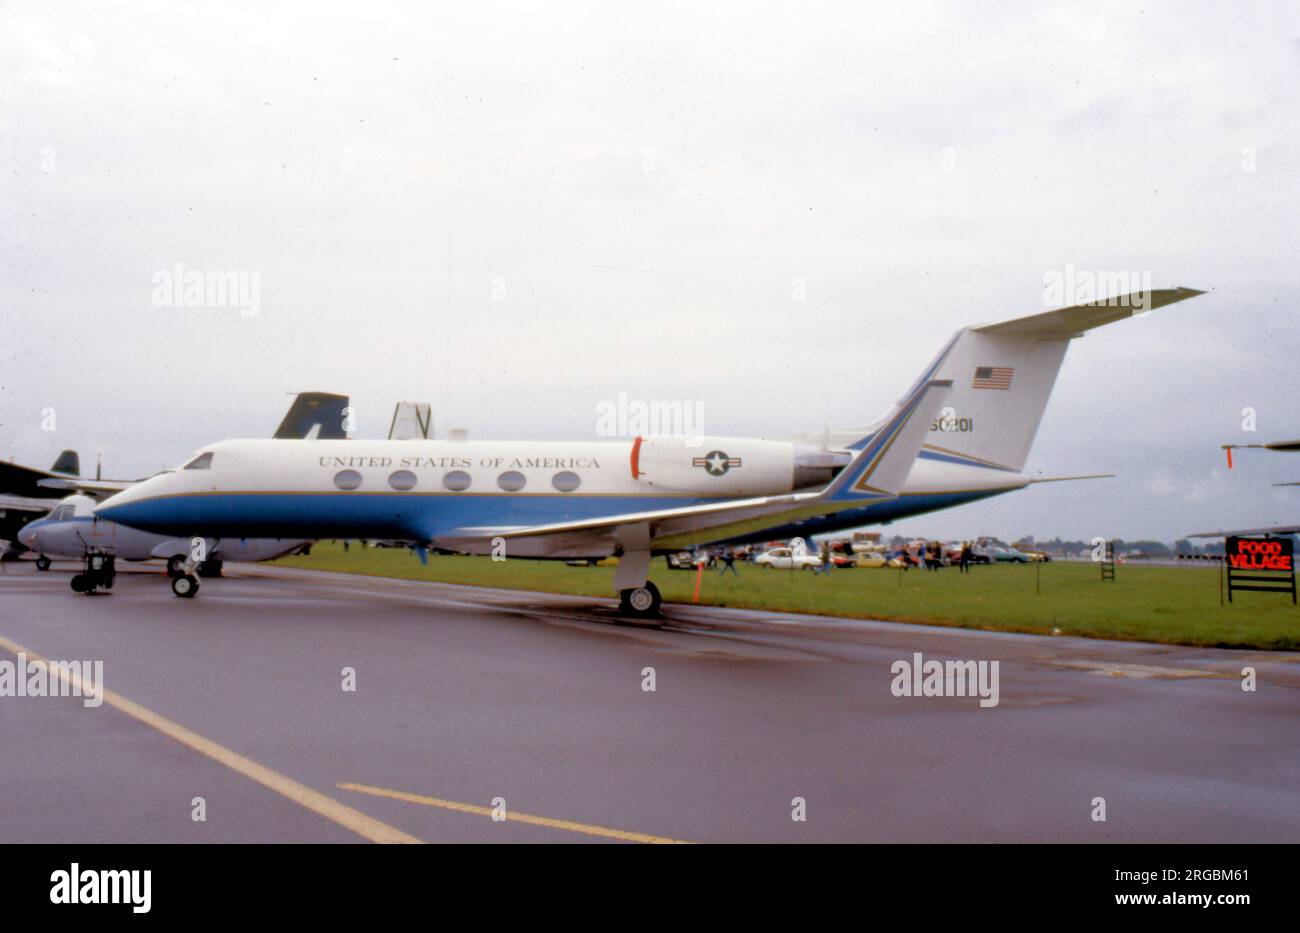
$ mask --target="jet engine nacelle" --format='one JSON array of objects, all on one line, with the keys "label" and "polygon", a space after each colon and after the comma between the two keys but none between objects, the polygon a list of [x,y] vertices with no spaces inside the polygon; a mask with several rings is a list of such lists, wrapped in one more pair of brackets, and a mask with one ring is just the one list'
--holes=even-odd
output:
[{"label": "jet engine nacelle", "polygon": [[777,495],[801,489],[825,485],[849,459],[848,455],[785,442],[723,437],[665,436],[637,438],[632,447],[632,473],[637,480],[656,490],[688,493],[697,495],[750,496]]}]

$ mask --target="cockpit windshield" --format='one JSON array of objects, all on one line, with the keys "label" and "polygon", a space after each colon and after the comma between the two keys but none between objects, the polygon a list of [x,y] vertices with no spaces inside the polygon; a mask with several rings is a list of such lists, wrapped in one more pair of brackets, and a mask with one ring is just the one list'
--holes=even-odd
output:
[{"label": "cockpit windshield", "polygon": [[188,470],[210,469],[212,464],[213,454],[212,450],[200,454],[182,468]]}]

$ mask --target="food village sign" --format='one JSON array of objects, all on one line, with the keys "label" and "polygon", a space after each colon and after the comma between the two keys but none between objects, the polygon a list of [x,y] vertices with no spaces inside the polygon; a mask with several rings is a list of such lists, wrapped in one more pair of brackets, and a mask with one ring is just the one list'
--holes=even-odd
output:
[{"label": "food village sign", "polygon": [[1232,536],[1226,538],[1225,559],[1228,599],[1231,603],[1234,590],[1290,593],[1294,605],[1297,597],[1294,567],[1293,542],[1290,538],[1260,538]]}]

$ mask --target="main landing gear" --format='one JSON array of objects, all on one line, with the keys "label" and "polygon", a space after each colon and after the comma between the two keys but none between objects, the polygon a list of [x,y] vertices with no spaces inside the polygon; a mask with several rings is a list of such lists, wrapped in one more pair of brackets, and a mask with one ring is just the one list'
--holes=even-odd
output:
[{"label": "main landing gear", "polygon": [[98,589],[111,589],[115,578],[115,558],[113,554],[92,549],[85,554],[85,570],[72,578],[70,585],[74,591],[90,595]]},{"label": "main landing gear", "polygon": [[619,610],[621,615],[636,618],[660,618],[662,601],[658,588],[647,579],[651,558],[648,529],[641,526],[632,526],[618,529],[624,547],[615,574],[614,585],[620,596]]},{"label": "main landing gear", "polygon": [[641,586],[620,590],[620,599],[619,610],[621,615],[643,618],[660,617],[662,601],[659,590],[653,582],[647,581]]}]

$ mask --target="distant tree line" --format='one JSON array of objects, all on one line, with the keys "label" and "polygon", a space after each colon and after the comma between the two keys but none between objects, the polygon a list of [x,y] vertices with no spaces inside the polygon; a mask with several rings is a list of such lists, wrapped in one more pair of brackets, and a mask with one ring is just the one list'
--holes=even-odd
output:
[{"label": "distant tree line", "polygon": [[[1222,539],[1209,539],[1203,544],[1197,544],[1187,539],[1178,539],[1172,548],[1164,542],[1144,539],[1130,540],[1117,538],[1111,539],[1118,554],[1140,554],[1147,557],[1163,558],[1200,555],[1222,555],[1224,548]],[[1091,540],[1064,540],[1058,537],[1049,540],[1036,542],[1033,536],[1025,536],[1018,539],[1010,546],[1020,549],[1040,550],[1057,556],[1084,557],[1091,555],[1093,547]],[[890,540],[890,547],[901,548],[914,538],[896,534]],[[986,535],[977,540],[983,543],[1007,546],[1003,540]]]}]

